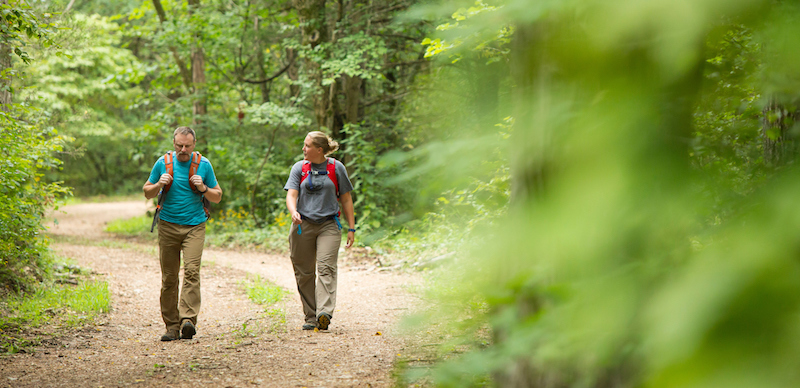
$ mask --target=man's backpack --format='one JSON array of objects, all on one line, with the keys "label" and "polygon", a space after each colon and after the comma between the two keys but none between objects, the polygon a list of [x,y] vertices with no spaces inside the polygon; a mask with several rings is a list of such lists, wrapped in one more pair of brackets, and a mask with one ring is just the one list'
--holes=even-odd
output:
[{"label": "man's backpack", "polygon": [[[159,214],[166,196],[171,187],[172,183],[167,185],[159,192],[156,210],[155,210],[153,222],[151,226],[151,232],[152,232],[157,222]],[[188,176],[190,178],[197,173],[202,156],[198,151],[193,151],[191,157],[191,163]],[[173,162],[174,156],[174,151],[170,151],[165,154],[164,159],[165,167],[168,174],[174,178]],[[209,209],[210,203],[203,194],[201,198],[203,204],[203,208],[207,218],[209,217],[210,213]],[[190,181],[189,186],[194,192],[198,193],[200,191]]]},{"label": "man's backpack", "polygon": [[336,196],[339,197],[339,189],[338,182],[335,171],[335,158],[327,158],[327,166],[326,171],[316,171],[311,169],[311,162],[307,160],[303,161],[301,176],[301,180],[300,184],[302,185],[303,181],[310,175],[327,175],[331,180],[334,184],[336,191]]}]

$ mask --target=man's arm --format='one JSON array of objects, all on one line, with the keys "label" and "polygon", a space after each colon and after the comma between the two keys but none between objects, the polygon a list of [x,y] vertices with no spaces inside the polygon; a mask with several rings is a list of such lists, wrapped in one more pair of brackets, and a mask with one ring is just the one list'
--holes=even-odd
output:
[{"label": "man's arm", "polygon": [[218,183],[213,189],[205,185],[201,176],[199,175],[193,175],[190,179],[190,183],[194,185],[200,192],[204,192],[203,194],[210,202],[217,203],[221,202],[222,196],[222,191]]},{"label": "man's arm", "polygon": [[221,201],[222,197],[222,191],[219,185],[219,184],[213,188],[207,188],[207,191],[203,194],[209,201],[214,203],[218,203]]}]

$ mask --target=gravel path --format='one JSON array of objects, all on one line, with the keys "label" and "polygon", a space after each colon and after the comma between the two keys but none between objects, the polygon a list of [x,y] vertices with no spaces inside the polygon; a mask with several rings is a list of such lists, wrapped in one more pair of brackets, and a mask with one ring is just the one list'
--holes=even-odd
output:
[{"label": "gravel path", "polygon": [[[109,387],[132,386],[159,387],[387,387],[393,385],[391,373],[395,358],[403,352],[401,340],[395,336],[395,325],[415,300],[408,292],[408,286],[420,281],[413,275],[377,271],[373,266],[340,257],[339,291],[337,307],[329,332],[301,331],[302,312],[289,257],[242,251],[205,249],[201,273],[203,306],[198,319],[198,334],[191,340],[164,342],[159,340],[164,329],[159,310],[160,273],[155,244],[143,244],[117,239],[103,232],[105,223],[116,218],[125,218],[144,214],[148,201],[83,204],[64,207],[54,215],[58,222],[48,224],[56,241],[52,246],[56,253],[73,259],[96,272],[98,277],[108,282],[112,298],[112,310],[91,326],[48,339],[32,354],[18,354],[0,359],[0,387]],[[291,295],[276,305],[265,308],[248,301],[241,282],[255,275],[259,275],[289,290]]]}]

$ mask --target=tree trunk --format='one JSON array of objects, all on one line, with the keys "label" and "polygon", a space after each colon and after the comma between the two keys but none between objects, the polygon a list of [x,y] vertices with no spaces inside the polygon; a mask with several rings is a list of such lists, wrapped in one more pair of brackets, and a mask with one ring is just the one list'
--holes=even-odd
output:
[{"label": "tree trunk", "polygon": [[[264,55],[263,41],[261,39],[259,29],[259,19],[257,15],[254,19],[255,44],[256,56],[261,78],[267,79],[268,75],[264,65],[266,61]],[[261,92],[261,104],[266,103],[270,101],[270,87],[271,83],[267,82],[259,83],[259,87]]]},{"label": "tree trunk", "polygon": [[11,69],[12,65],[11,48],[7,45],[0,42],[0,75],[6,74],[0,80],[0,104],[3,111],[8,111],[9,109],[8,105],[12,103],[12,95],[11,91],[12,83],[11,73],[5,74],[6,69]]},{"label": "tree trunk", "polygon": [[297,53],[294,49],[287,49],[287,56],[291,63],[287,71],[287,76],[292,82],[289,87],[293,105],[300,93],[300,87],[295,82],[299,80],[299,64],[297,60],[295,60]]},{"label": "tree trunk", "polygon": [[[203,49],[201,45],[202,40],[200,35],[200,31],[195,31],[191,52],[192,74],[192,81],[194,97],[193,106],[193,125],[197,127],[202,126],[202,121],[207,112],[206,84],[205,67],[205,57]],[[200,0],[189,0],[189,14],[193,15],[200,6]]]},{"label": "tree trunk", "polygon": [[345,115],[347,123],[355,124],[361,121],[361,118],[359,110],[359,106],[361,101],[362,89],[362,79],[359,77],[353,77],[345,75],[343,76],[345,96]]},{"label": "tree trunk", "polygon": [[[323,43],[328,42],[330,35],[326,20],[326,9],[325,11],[326,0],[293,0],[293,3],[298,12],[299,23],[302,27],[302,39],[301,44],[309,46],[312,49]],[[317,85],[318,89],[313,98],[314,110],[316,121],[318,127],[329,126],[332,122],[329,118],[332,112],[331,101],[331,89],[335,89],[335,83],[331,85],[322,85],[322,77],[320,65],[306,58],[304,61],[304,69],[312,82]]]},{"label": "tree trunk", "polygon": [[762,112],[762,132],[764,155],[764,159],[766,164],[777,167],[791,163],[795,159],[797,152],[797,147],[789,131],[798,117],[798,111],[787,109],[784,105],[777,103],[774,99],[770,99],[769,103],[765,106]]},{"label": "tree trunk", "polygon": [[[0,42],[0,108],[4,111],[9,111],[9,107],[8,105],[12,103],[12,95],[11,91],[12,83],[12,79],[10,73],[6,74],[6,70],[10,70],[12,66],[12,54],[10,46]],[[7,0],[0,0],[0,4],[7,4]]]},{"label": "tree trunk", "polygon": [[514,110],[515,120],[523,130],[514,132],[517,138],[514,142],[517,146],[512,154],[511,189],[511,204],[520,204],[544,190],[549,161],[548,153],[550,136],[543,123],[536,123],[537,111],[544,117],[541,111],[548,109],[547,95],[538,91],[546,90],[551,78],[551,68],[545,63],[546,57],[539,49],[540,42],[546,40],[546,29],[531,25],[518,27],[512,40],[511,73],[517,84],[513,91]]},{"label": "tree trunk", "polygon": [[[192,90],[192,76],[184,61],[181,58],[178,52],[176,47],[170,45],[169,49],[175,61],[184,84],[187,90]],[[166,23],[166,15],[160,0],[152,0],[155,9],[159,18],[160,24]]]},{"label": "tree trunk", "polygon": [[193,105],[193,125],[200,125],[202,121],[202,117],[207,114],[206,97],[206,92],[205,87],[206,85],[204,53],[200,46],[198,41],[192,49],[191,60],[192,58],[192,76],[193,90],[195,95]]}]

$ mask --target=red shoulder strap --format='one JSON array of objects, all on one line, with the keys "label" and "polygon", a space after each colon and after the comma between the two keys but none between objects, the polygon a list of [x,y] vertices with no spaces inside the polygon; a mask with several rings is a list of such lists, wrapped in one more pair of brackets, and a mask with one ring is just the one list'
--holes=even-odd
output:
[{"label": "red shoulder strap", "polygon": [[[191,163],[189,171],[189,179],[197,173],[201,159],[202,155],[198,151],[194,151],[192,154]],[[190,182],[189,187],[195,192],[200,191]]]},{"label": "red shoulder strap", "polygon": [[336,191],[337,198],[339,195],[339,191],[338,180],[336,176],[335,165],[335,159],[333,158],[328,158],[327,170],[327,174],[334,184]]},{"label": "red shoulder strap", "polygon": [[[172,151],[170,151],[165,154],[164,159],[165,166],[166,170],[166,173],[173,177],[174,179],[173,160],[173,156]],[[171,184],[166,185],[163,189],[164,195],[168,192],[171,187],[172,182],[169,183]]]},{"label": "red shoulder strap", "polygon": [[311,164],[308,160],[304,160],[302,166],[301,175],[301,179],[300,183],[302,184],[302,183],[308,176],[311,169]]}]

